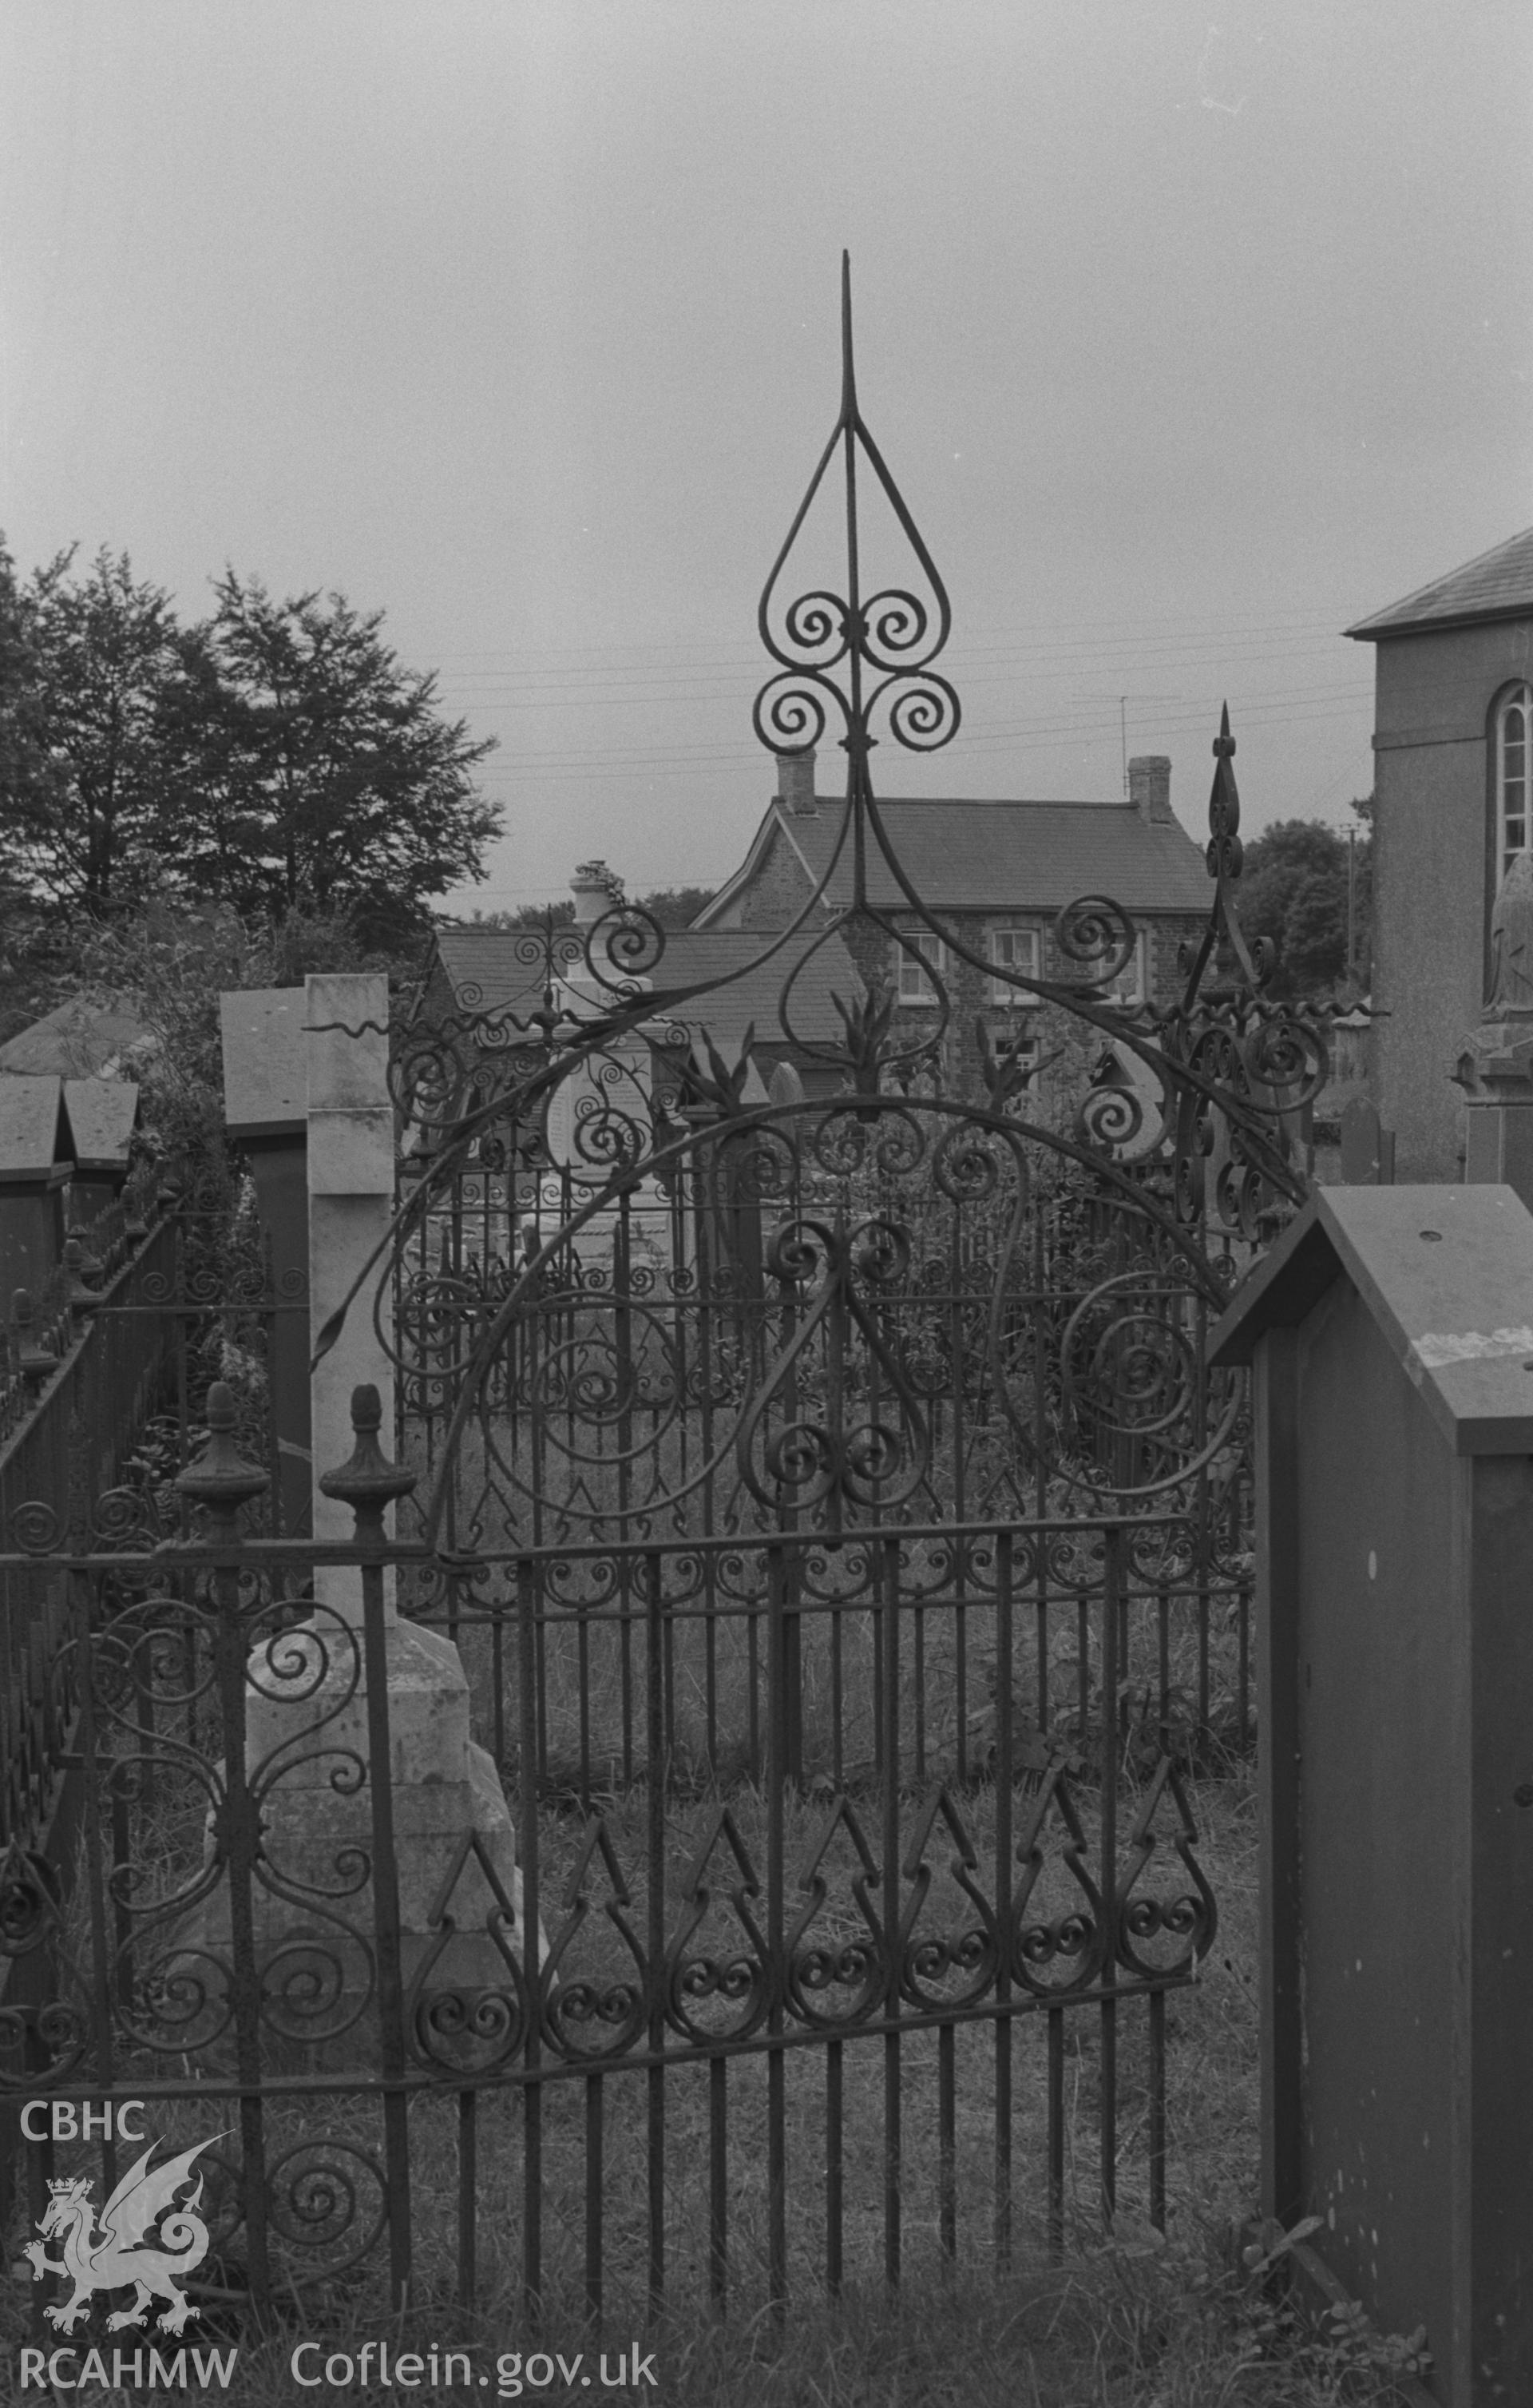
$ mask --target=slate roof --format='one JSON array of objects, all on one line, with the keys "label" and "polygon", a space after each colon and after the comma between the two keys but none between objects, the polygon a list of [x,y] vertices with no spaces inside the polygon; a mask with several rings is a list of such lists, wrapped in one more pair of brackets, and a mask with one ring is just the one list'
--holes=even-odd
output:
[{"label": "slate roof", "polygon": [[35,1076],[97,1077],[115,1071],[119,1064],[154,1050],[156,1042],[151,1031],[133,1013],[121,1010],[97,1008],[74,998],[16,1034],[0,1048],[0,1072]]},{"label": "slate roof", "polygon": [[56,1164],[67,1164],[69,1133],[64,1120],[62,1081],[55,1075],[0,1074],[0,1181],[50,1176]]},{"label": "slate roof", "polygon": [[[706,1029],[722,1054],[732,1058],[738,1054],[747,1027],[753,1024],[756,1040],[764,1045],[786,1041],[779,1017],[779,996],[795,961],[804,960],[803,972],[795,983],[788,1009],[792,1025],[796,1034],[815,1041],[844,1037],[843,1024],[831,997],[837,994],[849,1003],[863,995],[863,984],[851,956],[838,936],[832,937],[805,960],[807,946],[801,936],[759,967],[744,968],[757,962],[771,941],[770,931],[680,931],[669,939],[661,970],[667,987],[709,981],[711,991],[673,1015],[695,1029]],[[712,983],[738,971],[743,972],[724,986]]]},{"label": "slate roof", "polygon": [[[1211,894],[1202,853],[1178,822],[1147,822],[1133,803],[901,798],[878,801],[879,814],[910,883],[932,910],[1004,909],[1055,910],[1088,892],[1110,896],[1131,912],[1207,914]],[[790,814],[774,804],[772,811],[818,880],[834,851],[843,809],[834,802],[812,815]],[[887,864],[872,840],[868,846],[869,899],[881,910],[909,908]],[[838,864],[826,898],[839,905],[851,901],[850,845]]]},{"label": "slate roof", "polygon": [[93,1077],[65,1080],[63,1083],[76,1167],[80,1170],[126,1169],[132,1135],[138,1117],[140,1092],[136,1082],[124,1079]]},{"label": "slate roof", "polygon": [[[681,1018],[695,1030],[706,1026],[722,1052],[738,1054],[746,1027],[753,1024],[759,1043],[783,1042],[777,1014],[777,998],[794,960],[806,953],[809,940],[802,937],[759,968],[752,967],[774,940],[768,931],[684,931],[668,933],[665,954],[652,979],[657,996],[705,982],[714,990],[667,1018]],[[542,970],[516,960],[515,948],[521,932],[468,928],[440,930],[437,953],[460,1008],[489,1013],[506,1009],[520,1017],[541,1002]],[[809,957],[791,1001],[793,1024],[799,1035],[816,1040],[844,1033],[832,993],[851,1000],[863,991],[854,963],[838,936]],[[729,984],[714,984],[737,972]]]},{"label": "slate roof", "polygon": [[1442,625],[1473,624],[1533,614],[1533,531],[1530,527],[1451,572],[1426,584],[1388,608],[1350,626],[1344,633],[1354,639],[1370,641]]}]

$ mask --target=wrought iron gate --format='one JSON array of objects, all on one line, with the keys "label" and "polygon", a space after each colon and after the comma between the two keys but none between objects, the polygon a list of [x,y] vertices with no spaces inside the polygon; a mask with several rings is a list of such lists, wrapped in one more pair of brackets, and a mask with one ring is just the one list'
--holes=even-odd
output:
[{"label": "wrought iron gate", "polygon": [[[359,1516],[352,1547],[242,1533],[236,1516],[265,1486],[215,1391],[206,1454],[175,1485],[202,1526],[158,1550],[125,1513],[66,1555],[79,1609],[68,1665],[93,1788],[78,1889],[12,1850],[0,1949],[50,1954],[58,1996],[43,2013],[0,2016],[0,2076],[12,2097],[150,2097],[178,2141],[238,2125],[209,2147],[213,2288],[269,2300],[385,2268],[392,2292],[612,2315],[689,2292],[747,2305],[938,2254],[1062,2243],[1071,2217],[1168,2211],[1167,2002],[1212,1942],[1217,1906],[1197,1861],[1188,1781],[1211,1748],[1247,1737],[1244,1392],[1207,1371],[1202,1337],[1238,1269],[1304,1192],[1292,1131],[1325,1072],[1324,1028],[1269,1001],[1233,910],[1239,818],[1227,722],[1215,746],[1209,924],[1175,1002],[1125,1011],[1111,995],[1136,931],[1102,896],[1062,914],[1047,975],[1003,969],[928,910],[898,863],[868,773],[876,725],[918,751],[950,740],[958,699],[934,666],[950,624],[943,586],[857,409],[847,305],[842,410],[761,603],[772,675],[755,725],[774,751],[842,730],[852,905],[834,920],[816,898],[756,953],[781,964],[781,1034],[819,1074],[769,1098],[709,1040],[709,991],[666,982],[664,932],[628,905],[527,942],[530,1005],[422,1017],[394,1034],[402,1192],[392,1248],[349,1307],[376,1314],[399,1369],[398,1469],[384,1463],[365,1396],[354,1456],[328,1478]],[[517,1821],[520,1894],[466,1841],[411,1942],[391,1787],[366,1776],[389,1756],[389,1582],[409,1626],[452,1639]],[[841,998],[842,1039],[803,1038],[795,1017],[809,962],[853,922],[926,967],[921,934],[1099,1040],[1107,1068],[1062,1118],[1015,1058],[985,1055],[975,1093],[944,1093],[930,1076],[953,1013],[940,968],[927,1025],[908,1039],[875,982]],[[845,583],[778,603],[783,566],[833,465],[845,478]],[[914,555],[910,581],[863,596],[858,480],[869,467]],[[312,1576],[360,1566],[360,1613],[313,1599]],[[875,851],[905,899],[897,918],[868,900]],[[325,1879],[299,1841],[335,1828]],[[36,2153],[36,2211],[61,2144]]]}]

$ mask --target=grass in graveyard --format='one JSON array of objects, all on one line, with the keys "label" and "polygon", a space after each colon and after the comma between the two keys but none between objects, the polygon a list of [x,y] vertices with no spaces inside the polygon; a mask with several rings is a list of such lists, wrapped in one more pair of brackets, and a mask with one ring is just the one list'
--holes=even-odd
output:
[{"label": "grass in graveyard", "polygon": [[[1096,2131],[1101,2020],[1094,2008],[1067,2011],[1067,2260],[1051,2266],[1044,2237],[1044,2018],[1028,2014],[1013,2025],[1015,2243],[1010,2266],[997,2271],[993,2251],[995,2026],[980,2021],[956,2034],[958,2257],[950,2264],[938,2247],[936,2035],[902,2039],[904,2281],[893,2300],[883,2287],[883,2045],[877,2038],[844,2044],[845,2290],[834,2303],[824,2298],[825,2051],[814,2045],[786,2053],[790,2309],[778,2322],[766,2307],[766,2067],[762,2057],[733,2059],[726,2083],[730,2291],[724,2322],[708,2306],[709,2088],[706,2069],[674,2068],[665,2077],[667,2317],[646,2324],[646,2079],[641,2071],[604,2077],[604,2317],[597,2332],[585,2320],[585,2083],[551,2081],[543,2103],[544,2309],[540,2331],[530,2329],[520,2295],[524,2130],[522,2105],[509,2093],[486,2095],[479,2111],[477,2310],[457,2309],[456,2097],[415,2099],[409,2108],[415,2305],[398,2346],[467,2348],[497,2398],[496,2359],[537,2349],[652,2351],[659,2385],[632,2394],[696,2408],[1317,2408],[1393,2399],[1383,2345],[1365,2335],[1322,2340],[1279,2316],[1227,2240],[1255,2200],[1254,1811],[1249,1767],[1213,1748],[1192,1786],[1200,1863],[1219,1901],[1220,1933],[1196,1983],[1171,1994],[1168,2014],[1168,2238],[1159,2242],[1145,2221],[1145,2007],[1119,2009],[1120,2217],[1110,2240],[1100,2229]],[[695,1625],[675,1659],[678,1748],[664,1805],[667,1935],[682,1918],[689,1873],[726,1802],[758,1878],[765,1874],[765,1805],[736,1751],[709,1780],[699,1632]],[[307,2295],[290,2294],[269,2338],[247,2330],[231,2398],[258,2408],[296,2400],[290,2351],[306,2333],[344,2353],[391,2334],[382,2247]],[[365,2229],[378,2200],[365,2159],[381,2155],[381,2114],[371,2099],[300,2103],[277,2098],[268,2110],[268,2157],[301,2181],[277,2216],[310,2243],[324,2241],[321,2167],[338,2164],[357,2180],[357,2225]],[[550,1632],[548,1658],[553,1770],[538,1825],[544,1922],[557,1919],[585,1829],[570,1778],[579,1727],[579,1675],[568,1632]],[[994,1895],[995,1793],[983,1776],[993,1632],[983,1606],[968,1610],[970,1777],[953,1800],[979,1856],[978,1885]],[[787,1808],[784,1836],[789,1905],[825,1817],[829,1666],[824,1624],[806,1646],[807,1747],[821,1789]],[[955,1618],[937,1608],[927,1614],[928,1781],[906,1787],[898,1820],[907,1840],[930,1785],[953,1769]],[[609,1763],[599,1799],[644,1939],[649,1788],[614,1782]],[[1052,1707],[1089,1754],[1095,1743],[1089,1658],[1084,1722],[1071,1615],[1064,1617]],[[877,1859],[882,1845],[870,1735],[851,1718],[847,1782]],[[719,1728],[739,1728],[749,1690],[745,1623],[721,1632]],[[953,1844],[939,1825],[927,1856],[935,1877],[922,1928],[974,1917],[945,1869]],[[1216,1608],[1210,1631],[1211,1686],[1227,1725],[1239,1654],[1234,1617]],[[598,1910],[566,1971],[611,1979],[623,1966],[623,1942]],[[598,1729],[621,1725],[621,1669],[610,1631],[606,1662],[592,1658],[586,1701]],[[462,1632],[480,1737],[491,1738],[491,1637],[483,1625]],[[1198,1675],[1196,1617],[1173,1618],[1171,1685],[1191,1695]],[[225,2120],[192,2101],[156,2119],[165,2140],[186,2147]],[[175,1821],[166,1798],[158,1842],[165,1860],[200,1846],[201,1807]],[[867,1693],[871,1623],[848,1613],[847,1691]],[[13,2291],[0,2347],[1,2385],[31,2305],[31,2281]],[[841,1850],[828,1904],[844,1938],[858,1931]],[[1131,1718],[1119,1845],[1125,1842],[1143,1764]],[[723,1951],[733,1917],[725,1899],[692,1941],[690,1954]],[[1154,1674],[1153,1632],[1134,1614],[1133,1681]],[[1037,1663],[1019,1650],[1018,1720],[1037,1712]],[[238,2331],[238,2312],[208,2301],[202,2339]],[[1056,1868],[1033,1910],[1054,1914],[1070,1894]],[[1088,1842],[1095,1840],[1095,1787],[1088,1773],[1076,1785]],[[1167,1842],[1153,1863],[1157,1889],[1183,1886]],[[346,2253],[337,2246],[279,2251],[311,2265]],[[351,2386],[348,2399],[398,2403],[376,2383]],[[601,2398],[558,2383],[523,2397]],[[153,1833],[136,1837],[136,1861],[152,1873]],[[712,1884],[726,1889],[727,1859],[715,1853]],[[914,1712],[907,1646],[904,1730]],[[239,2234],[223,2271],[237,2286]]]},{"label": "grass in graveyard", "polygon": [[[416,2306],[402,2337],[389,2322],[380,2251],[308,2299],[290,2297],[270,2337],[243,2333],[239,2371],[227,2396],[255,2408],[295,2400],[290,2351],[308,2333],[334,2353],[394,2333],[395,2347],[466,2347],[497,2397],[496,2360],[505,2354],[639,2347],[655,2358],[655,2401],[695,2408],[1312,2408],[1394,2399],[1383,2344],[1366,2336],[1324,2341],[1277,2315],[1226,2238],[1255,2197],[1254,1813],[1249,1778],[1197,1784],[1198,1856],[1220,1901],[1221,1929],[1198,1981],[1169,2000],[1168,2041],[1170,2223],[1161,2243],[1142,2217],[1142,2057],[1131,2029],[1143,2007],[1120,2009],[1121,2216],[1109,2241],[1094,2213],[1093,2106],[1099,2056],[1095,2009],[1067,2014],[1068,2224],[1065,2264],[1049,2265],[1041,2233],[1041,2018],[1022,2018],[1015,2041],[1017,2233],[1011,2266],[997,2272],[991,2251],[994,2035],[986,2024],[959,2032],[957,2151],[959,2252],[951,2265],[936,2246],[934,2038],[903,2042],[905,2270],[895,2300],[882,2287],[882,2044],[845,2044],[846,2290],[827,2303],[823,2279],[824,2051],[788,2053],[790,2312],[777,2322],[766,2304],[765,2065],[736,2059],[729,2078],[730,2316],[721,2323],[706,2307],[707,2073],[680,2069],[666,2077],[668,2317],[645,2324],[644,2076],[606,2077],[605,2318],[595,2332],[583,2312],[583,2083],[549,2085],[544,2114],[545,2284],[542,2327],[531,2329],[520,2299],[523,2114],[504,2093],[480,2107],[477,2313],[455,2309],[455,2101],[418,2098],[409,2110]],[[382,2138],[374,2102],[272,2102],[268,2157],[290,2151],[289,2175],[341,2161],[356,2175]],[[710,1800],[671,1800],[666,1807],[671,1863],[684,1865],[717,1812]],[[639,1861],[647,1799],[640,1789],[609,1810],[621,1854]],[[15,2371],[31,2282],[13,2289],[0,2345],[0,2367]],[[550,1878],[576,1854],[579,1815],[546,1820]],[[210,2128],[194,2100],[157,2120],[165,2138],[188,2145]],[[747,1845],[760,1843],[761,1799],[739,1787],[730,1800]],[[994,1802],[981,1791],[964,1804],[981,1860]],[[238,2319],[208,2302],[202,2345],[235,2335]],[[369,2383],[345,2396],[380,2403],[399,2396]],[[560,2381],[520,2396],[574,2399]],[[795,1809],[795,1843],[815,1818]],[[313,2188],[283,2214],[317,2205]]]}]

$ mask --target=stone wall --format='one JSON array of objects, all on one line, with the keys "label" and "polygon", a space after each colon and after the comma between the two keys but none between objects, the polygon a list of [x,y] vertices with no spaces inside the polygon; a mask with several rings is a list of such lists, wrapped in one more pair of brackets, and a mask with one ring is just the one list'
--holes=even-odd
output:
[{"label": "stone wall", "polygon": [[1449,1077],[1485,1001],[1487,917],[1494,886],[1488,732],[1492,706],[1506,684],[1533,676],[1533,618],[1492,625],[1397,638],[1378,643],[1376,721],[1373,1008],[1383,1015],[1376,1028],[1377,1103],[1383,1124],[1397,1134],[1396,1176],[1401,1182],[1455,1181],[1463,1175],[1464,1096]]},{"label": "stone wall", "polygon": [[[942,1084],[951,1095],[982,1096],[982,1072],[974,1033],[977,1021],[982,1021],[992,1044],[1025,1030],[1037,1034],[1041,1055],[1067,1054],[1073,1066],[1078,1048],[1067,1040],[1069,1030],[1081,1028],[1063,1009],[996,1003],[991,997],[991,973],[952,955],[942,975],[952,1009],[943,1046]],[[1053,914],[998,910],[990,912],[938,911],[934,914],[976,953],[988,962],[992,930],[1003,927],[1031,927],[1039,933],[1040,976],[1066,982],[1078,973],[1057,946]],[[1166,1005],[1180,992],[1179,945],[1201,936],[1203,923],[1187,914],[1139,923],[1147,940],[1147,970],[1153,1000]],[[842,935],[870,992],[888,993],[896,977],[893,946],[878,927],[856,922],[844,927]],[[895,1029],[903,1043],[912,1041],[934,1018],[934,1007],[896,1002]],[[1094,1052],[1100,1044],[1089,1026],[1082,1031]],[[899,924],[918,924],[907,913]]]}]

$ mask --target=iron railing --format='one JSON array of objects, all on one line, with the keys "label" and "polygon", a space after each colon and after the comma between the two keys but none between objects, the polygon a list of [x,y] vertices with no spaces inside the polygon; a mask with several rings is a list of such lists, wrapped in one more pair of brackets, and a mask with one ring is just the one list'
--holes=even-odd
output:
[{"label": "iron railing", "polygon": [[[0,1950],[49,1969],[45,2014],[0,2016],[0,2081],[9,2098],[137,2099],[166,2141],[201,2140],[211,2245],[203,2296],[351,2298],[374,2268],[380,2313],[424,2282],[536,2315],[563,2299],[601,2318],[700,2299],[743,2310],[781,2305],[812,2274],[827,2287],[986,2252],[1051,2246],[1128,2208],[1163,2224],[1178,2181],[1168,2100],[1167,2000],[1193,1978],[1216,1928],[1175,1733],[1167,1577],[1185,1531],[1139,1516],[872,1538],[855,1600],[815,1602],[817,1541],[782,1536],[761,1550],[759,1595],[701,1612],[681,1549],[636,1551],[625,1626],[642,1638],[626,1792],[552,1802],[540,1777],[539,1710],[552,1659],[581,1624],[526,1554],[507,1559],[505,1598],[457,1617],[471,1671],[477,1633],[509,1656],[519,1863],[512,1882],[465,1849],[445,1871],[424,1928],[400,1906],[410,1836],[393,1785],[365,1776],[394,1756],[385,1575],[420,1566],[421,1550],[382,1538],[380,1467],[361,1396],[357,1455],[328,1484],[358,1504],[357,1542],[324,1547],[239,1537],[234,1515],[263,1477],[236,1455],[227,1391],[211,1398],[209,1446],[182,1484],[209,1522],[166,1555],[75,1554],[67,1568],[79,1605],[51,1677],[76,1696],[84,1784],[82,1880],[71,1898],[12,1885]],[[993,1668],[989,1726],[962,1783],[921,1723],[924,1684],[961,1609],[910,1600],[910,1570],[932,1540],[966,1552],[984,1593],[966,1609]],[[738,1777],[675,1786],[677,1676],[699,1620],[756,1667],[719,1684],[717,1731]],[[821,1621],[841,1671],[841,1761],[794,1776],[807,1622]],[[1029,1711],[1048,1592],[1079,1640],[1082,1714],[1058,1697],[1046,1722]],[[93,2138],[29,2151],[36,2211],[62,2172],[118,2172],[110,2145]],[[290,1600],[313,1565],[361,1567],[361,1618]],[[1148,1672],[1154,1732],[1138,1750],[1125,1683]],[[1085,2011],[1094,2030],[1086,2091],[1077,2028]],[[454,2201],[446,2231],[422,2200]]]}]

